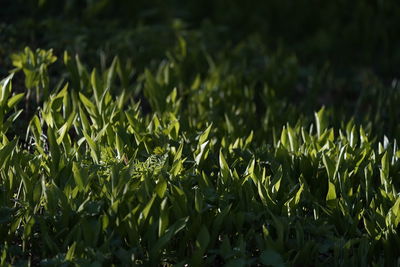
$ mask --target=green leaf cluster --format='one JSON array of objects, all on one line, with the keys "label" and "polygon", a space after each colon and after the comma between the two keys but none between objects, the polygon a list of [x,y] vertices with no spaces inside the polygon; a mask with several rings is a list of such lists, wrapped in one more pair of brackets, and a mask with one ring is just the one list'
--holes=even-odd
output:
[{"label": "green leaf cluster", "polygon": [[[104,70],[92,69],[82,63],[79,57],[64,53],[63,62],[64,76],[41,94],[43,81],[51,81],[47,67],[56,60],[51,51],[38,50],[34,53],[28,49],[14,57],[14,65],[24,71],[27,91],[32,84],[39,87],[37,110],[23,115],[30,118],[25,130],[14,122],[20,113],[19,104],[24,95],[13,91],[13,74],[0,81],[0,265],[34,264],[51,265],[171,265],[282,266],[332,265],[336,266],[395,265],[398,261],[400,210],[400,152],[396,139],[380,136],[371,120],[358,124],[351,120],[337,122],[341,112],[324,106],[309,117],[300,112],[299,106],[290,106],[274,86],[285,88],[285,82],[272,81],[264,85],[248,82],[248,74],[257,77],[256,69],[245,73],[230,61],[217,61],[205,54],[209,72],[188,77],[183,71],[193,55],[186,53],[186,40],[181,37],[175,50],[171,50],[155,71],[150,68],[137,73],[131,63],[116,56]],[[391,96],[378,99],[379,105],[398,99],[400,93],[393,90]],[[287,57],[282,69],[293,63],[292,58]]]}]

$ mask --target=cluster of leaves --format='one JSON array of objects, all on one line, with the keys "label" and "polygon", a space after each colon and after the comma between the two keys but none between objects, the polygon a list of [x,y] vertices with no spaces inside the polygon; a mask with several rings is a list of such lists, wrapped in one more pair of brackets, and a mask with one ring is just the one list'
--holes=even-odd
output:
[{"label": "cluster of leaves", "polygon": [[[292,104],[286,94],[292,92],[294,99],[299,93],[291,90],[298,73],[296,57],[278,52],[260,62],[248,63],[246,55],[254,52],[254,42],[239,44],[228,59],[224,51],[214,58],[200,48],[189,53],[186,38],[179,37],[176,45],[156,67],[136,70],[131,61],[116,58],[101,70],[87,68],[78,57],[66,53],[54,64],[62,64],[62,77],[49,77],[50,65],[57,60],[51,51],[27,49],[11,57],[16,68],[0,84],[0,264],[83,265],[189,265],[198,266],[215,265],[238,266],[261,265],[281,266],[290,265],[396,265],[398,261],[400,210],[400,151],[394,138],[400,131],[395,119],[385,121],[385,109],[393,109],[400,96],[397,83],[383,92],[375,84],[357,102],[358,107],[367,111],[359,117],[360,125],[351,120],[344,120],[346,112],[324,107],[310,117],[306,106],[316,101],[310,93],[303,103]],[[15,75],[25,75],[25,92],[14,90]],[[35,108],[21,109],[20,101],[31,102],[36,97]],[[17,124],[19,115],[29,118],[26,124]],[[308,86],[318,87],[317,79]],[[52,87],[49,81],[59,78]],[[383,135],[386,130],[390,139]]]}]

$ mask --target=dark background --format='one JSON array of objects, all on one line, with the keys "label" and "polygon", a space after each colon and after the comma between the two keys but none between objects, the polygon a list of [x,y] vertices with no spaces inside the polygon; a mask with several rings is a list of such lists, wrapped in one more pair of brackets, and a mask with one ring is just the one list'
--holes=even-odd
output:
[{"label": "dark background", "polygon": [[[102,49],[114,54],[136,54],[135,45],[141,42],[146,46],[146,37],[164,45],[170,40],[158,39],[160,30],[166,36],[179,19],[182,29],[198,31],[205,35],[210,27],[215,33],[212,40],[205,41],[223,44],[228,42],[236,43],[252,35],[258,35],[269,49],[282,47],[296,54],[301,64],[320,66],[327,62],[340,73],[357,69],[369,69],[384,79],[389,81],[398,75],[400,56],[399,44],[400,6],[397,1],[365,1],[361,0],[349,1],[322,1],[314,0],[292,1],[271,0],[263,1],[210,1],[145,1],[111,0],[89,1],[3,0],[0,11],[1,57],[3,61],[7,51],[20,49],[26,46],[45,48],[53,48],[57,50],[68,49],[88,55],[93,51]],[[139,28],[148,35],[137,35]],[[155,51],[154,56],[162,55],[164,51]],[[125,38],[121,42],[121,33],[125,33]]]}]

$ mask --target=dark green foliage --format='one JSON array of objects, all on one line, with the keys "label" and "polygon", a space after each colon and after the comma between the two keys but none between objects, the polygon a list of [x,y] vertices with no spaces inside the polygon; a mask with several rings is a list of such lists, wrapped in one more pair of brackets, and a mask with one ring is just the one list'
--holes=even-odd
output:
[{"label": "dark green foliage", "polygon": [[[274,266],[301,265],[396,264],[399,239],[397,234],[400,217],[399,183],[400,153],[395,139],[382,138],[370,115],[363,114],[366,124],[358,125],[351,121],[338,128],[330,128],[341,111],[321,108],[311,120],[299,111],[300,103],[293,106],[269,86],[257,87],[227,62],[209,62],[209,72],[195,77],[189,88],[172,86],[182,81],[179,62],[174,61],[181,51],[162,62],[155,74],[146,69],[132,85],[144,93],[152,112],[144,114],[135,98],[137,92],[120,86],[129,84],[125,74],[132,72],[130,65],[117,58],[102,72],[89,69],[66,53],[64,59],[67,80],[47,97],[39,92],[38,111],[30,115],[27,136],[7,134],[7,129],[14,127],[12,121],[2,130],[1,161],[1,204],[2,262],[16,264],[25,261],[53,264],[179,264],[206,265],[213,264],[244,265],[269,264]],[[13,74],[1,82],[3,118],[10,118],[8,113],[16,112],[20,95],[13,93]],[[398,91],[390,89],[393,93],[377,97],[376,108],[398,98]],[[33,84],[47,74],[39,65],[32,73]],[[30,142],[30,150],[24,149],[21,143],[24,139]],[[24,50],[37,56],[46,53]],[[253,101],[257,93],[261,99],[259,103]],[[185,40],[181,39],[179,47],[183,50]],[[23,133],[22,129],[14,129],[14,133]],[[267,72],[280,69],[279,65]]]},{"label": "dark green foliage", "polygon": [[[365,19],[375,6],[358,1],[348,5],[358,19],[343,30],[341,22],[332,18],[345,2],[326,3],[316,21],[322,25],[320,30],[306,18],[316,10],[293,14],[300,4],[267,1],[256,9],[240,1],[204,2],[202,6],[190,1],[174,9],[160,0],[155,7],[140,1],[66,1],[59,6],[50,1],[26,1],[34,22],[40,21],[50,31],[48,36],[37,36],[37,25],[31,25],[33,38],[46,49],[25,48],[13,51],[12,40],[0,47],[0,55],[9,58],[8,70],[14,67],[0,82],[0,265],[87,266],[158,266],[265,266],[396,266],[398,261],[400,210],[400,152],[396,139],[400,134],[398,103],[400,99],[399,85],[395,78],[390,85],[385,80],[391,72],[380,76],[358,66],[370,63],[371,58],[357,55],[356,62],[342,73],[338,71],[340,60],[321,64],[339,54],[346,58],[344,39],[333,38],[342,28],[344,37],[353,36],[355,44],[371,33],[354,30],[365,27]],[[24,39],[25,32],[9,33],[22,28],[29,19],[12,24],[13,16],[4,16],[6,22],[0,26],[9,36]],[[290,22],[283,23],[285,16],[297,16],[294,20],[309,27],[305,35],[296,34]],[[390,1],[377,4],[379,15],[370,26],[375,27],[389,11]],[[313,53],[329,53],[328,58],[316,59],[309,65],[301,62]],[[57,19],[56,8],[64,9],[65,25],[52,25]],[[281,36],[282,44],[267,45],[263,31],[270,37]],[[364,52],[375,51],[377,38],[359,47]],[[243,24],[243,29],[235,32],[232,27],[220,27],[228,22]],[[286,47],[293,37],[300,40],[291,50]],[[209,7],[208,18],[200,22],[194,19],[204,17],[204,7]],[[378,66],[389,66],[397,62],[395,57],[392,62],[378,61]],[[134,10],[133,23],[128,24],[128,10]],[[258,23],[269,9],[268,23]],[[392,36],[390,27],[380,33],[388,38]],[[113,12],[120,12],[121,19],[113,23]],[[75,16],[82,16],[82,26],[73,21]],[[129,26],[115,31],[123,21]],[[282,23],[273,29],[270,20]],[[26,7],[11,5],[22,12]],[[93,26],[101,17],[105,22]],[[217,17],[218,11],[230,9]],[[252,30],[256,25],[267,28]],[[253,11],[254,17],[243,17]]]}]

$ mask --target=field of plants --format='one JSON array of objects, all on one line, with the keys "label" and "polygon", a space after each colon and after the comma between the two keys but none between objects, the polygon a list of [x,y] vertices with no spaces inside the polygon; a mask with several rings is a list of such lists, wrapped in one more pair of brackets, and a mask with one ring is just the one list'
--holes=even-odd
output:
[{"label": "field of plants", "polygon": [[396,141],[400,136],[400,85],[399,81],[400,53],[396,27],[400,25],[400,5],[393,1],[340,1],[306,5],[285,1],[269,0],[254,6],[238,1],[192,1],[182,4],[177,1],[88,1],[5,0],[0,18],[0,266],[339,266],[400,266],[400,149]]}]

